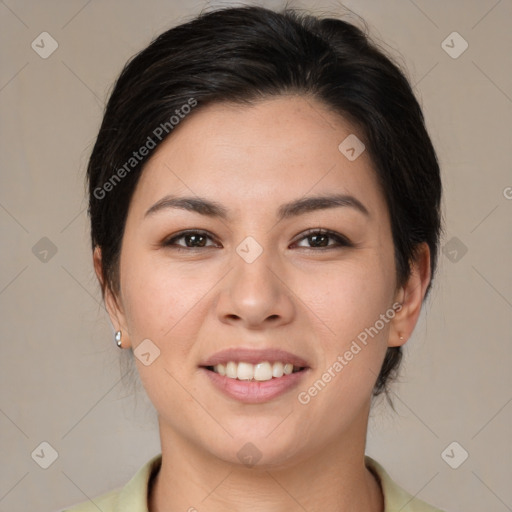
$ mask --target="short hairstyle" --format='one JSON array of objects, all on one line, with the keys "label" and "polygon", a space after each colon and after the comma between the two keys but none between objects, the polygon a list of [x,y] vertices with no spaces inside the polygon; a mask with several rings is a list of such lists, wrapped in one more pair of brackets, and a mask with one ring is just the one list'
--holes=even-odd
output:
[{"label": "short hairstyle", "polygon": [[[439,239],[442,231],[440,206],[441,196],[440,170],[436,154],[426,129],[422,111],[409,83],[397,64],[369,39],[367,32],[341,19],[323,18],[288,8],[278,12],[262,7],[247,6],[227,8],[206,12],[159,35],[143,50],[128,61],[113,87],[87,169],[92,248],[100,247],[102,254],[103,299],[107,285],[115,294],[119,292],[119,263],[121,244],[130,201],[145,164],[156,147],[172,133],[172,117],[187,111],[185,105],[194,105],[192,115],[207,104],[224,102],[249,105],[261,100],[285,94],[297,94],[313,98],[348,121],[356,129],[369,154],[390,214],[398,288],[406,283],[420,243],[426,242],[431,250],[431,278],[437,267]],[[402,356],[402,347],[389,347],[373,390],[374,397],[384,391],[389,400],[387,382],[396,377]],[[154,143],[148,154],[135,160],[132,153],[147,144],[150,137]],[[430,291],[432,280],[427,287],[425,298]]]}]

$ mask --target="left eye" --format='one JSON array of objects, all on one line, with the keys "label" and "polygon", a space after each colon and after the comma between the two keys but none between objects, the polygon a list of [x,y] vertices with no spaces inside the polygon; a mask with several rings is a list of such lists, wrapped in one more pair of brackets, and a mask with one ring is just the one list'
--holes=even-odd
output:
[{"label": "left eye", "polygon": [[[350,246],[352,245],[349,240],[345,237],[335,232],[327,230],[319,229],[307,231],[307,234],[298,240],[299,242],[305,240],[312,241],[313,247],[305,247],[308,248],[313,248],[317,247],[322,248],[333,248],[343,246]],[[329,244],[328,241],[330,239],[335,240],[336,244]]]},{"label": "left eye", "polygon": [[[294,244],[294,245],[307,239],[312,246],[307,248],[323,248],[348,247],[352,246],[349,240],[344,236],[332,231],[321,229],[311,229]],[[166,247],[173,247],[179,250],[185,249],[199,249],[207,247],[212,247],[212,245],[205,245],[208,239],[213,240],[213,237],[208,233],[204,231],[194,230],[189,230],[178,234],[175,236],[164,241],[162,245]],[[176,243],[177,240],[185,240],[185,245]],[[334,240],[335,244],[329,244],[329,239]]]}]

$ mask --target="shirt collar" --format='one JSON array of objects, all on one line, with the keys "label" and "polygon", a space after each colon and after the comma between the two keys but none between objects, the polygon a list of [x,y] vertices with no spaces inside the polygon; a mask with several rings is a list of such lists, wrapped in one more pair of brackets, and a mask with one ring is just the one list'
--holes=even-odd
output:
[{"label": "shirt collar", "polygon": [[[380,484],[383,495],[384,503],[384,512],[394,512],[398,511],[407,512],[421,511],[430,512],[442,512],[437,509],[430,506],[416,498],[400,487],[393,481],[382,465],[369,456],[365,455],[365,465],[377,478]],[[121,490],[119,496],[114,512],[148,512],[148,495],[149,481],[158,471],[160,467],[162,459],[162,453],[156,455],[143,465],[126,485]]]},{"label": "shirt collar", "polygon": [[156,455],[143,465],[125,486],[121,490],[115,507],[114,512],[148,512],[148,494],[149,482],[152,476],[157,473],[160,467],[162,458],[162,453]]}]

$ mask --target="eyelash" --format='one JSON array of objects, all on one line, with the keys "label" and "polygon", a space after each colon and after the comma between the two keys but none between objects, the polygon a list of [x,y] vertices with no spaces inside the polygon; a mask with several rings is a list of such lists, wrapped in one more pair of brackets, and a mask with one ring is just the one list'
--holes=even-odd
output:
[{"label": "eyelash", "polygon": [[[293,243],[295,244],[315,235],[322,235],[327,236],[336,241],[338,245],[329,245],[325,247],[300,247],[302,248],[314,250],[327,250],[345,247],[353,247],[353,244],[345,237],[336,232],[320,228],[307,230],[303,236]],[[163,241],[161,245],[164,247],[179,251],[193,251],[207,248],[212,246],[198,247],[186,247],[177,245],[175,242],[180,239],[188,235],[196,235],[205,236],[211,239],[216,238],[206,231],[189,229],[181,232]]]}]

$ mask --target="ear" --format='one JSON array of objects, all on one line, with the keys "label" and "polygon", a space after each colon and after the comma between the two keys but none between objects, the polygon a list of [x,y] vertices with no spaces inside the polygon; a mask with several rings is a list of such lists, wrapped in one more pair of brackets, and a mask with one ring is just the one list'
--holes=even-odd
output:
[{"label": "ear", "polygon": [[395,300],[402,304],[402,308],[397,311],[391,323],[388,342],[389,347],[403,346],[410,337],[415,327],[421,312],[421,308],[426,291],[431,278],[430,261],[430,249],[427,243],[423,242],[418,248],[415,259],[411,264],[411,274],[406,284],[397,293]]},{"label": "ear", "polygon": [[125,315],[122,306],[122,301],[114,293],[105,281],[103,272],[101,248],[97,246],[94,250],[93,255],[94,270],[101,286],[103,299],[111,321],[115,331],[121,330],[122,336],[122,342],[123,348],[127,348],[131,346],[131,343],[129,339],[129,333],[127,327]]}]

